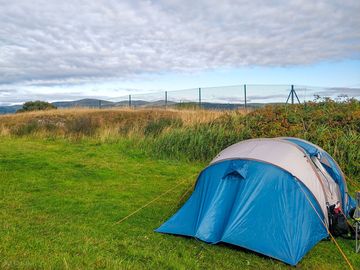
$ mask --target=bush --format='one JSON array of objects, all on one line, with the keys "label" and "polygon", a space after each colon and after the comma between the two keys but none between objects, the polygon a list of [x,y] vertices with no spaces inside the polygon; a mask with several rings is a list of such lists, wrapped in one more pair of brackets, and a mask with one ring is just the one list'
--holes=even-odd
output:
[{"label": "bush", "polygon": [[52,104],[48,102],[42,101],[30,101],[25,103],[24,102],[22,109],[17,110],[17,113],[33,111],[47,110],[56,109],[58,108]]}]

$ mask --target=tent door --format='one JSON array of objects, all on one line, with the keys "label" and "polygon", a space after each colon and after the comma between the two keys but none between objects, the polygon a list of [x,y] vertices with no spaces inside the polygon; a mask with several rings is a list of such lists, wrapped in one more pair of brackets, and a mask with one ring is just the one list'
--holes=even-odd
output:
[{"label": "tent door", "polygon": [[316,167],[319,174],[324,187],[325,187],[326,198],[328,203],[331,205],[338,203],[336,202],[341,202],[341,195],[340,190],[338,185],[328,173],[319,160],[317,156],[310,157]]}]

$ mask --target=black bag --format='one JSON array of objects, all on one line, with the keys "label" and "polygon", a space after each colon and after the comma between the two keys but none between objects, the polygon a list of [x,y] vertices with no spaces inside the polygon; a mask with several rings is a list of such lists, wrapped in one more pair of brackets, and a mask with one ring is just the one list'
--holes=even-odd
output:
[{"label": "black bag", "polygon": [[347,223],[346,217],[340,212],[336,213],[335,210],[335,205],[333,205],[329,207],[329,212],[328,210],[329,216],[329,229],[331,234],[335,237],[337,236],[348,235],[350,231],[349,232],[349,227]]}]

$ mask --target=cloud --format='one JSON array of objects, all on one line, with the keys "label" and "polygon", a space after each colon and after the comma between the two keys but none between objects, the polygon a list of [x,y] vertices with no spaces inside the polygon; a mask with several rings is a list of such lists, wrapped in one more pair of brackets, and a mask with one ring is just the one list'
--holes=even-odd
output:
[{"label": "cloud", "polygon": [[342,1],[281,1],[234,1],[226,0],[222,1],[208,0],[197,1],[183,0],[134,1],[100,0],[85,1],[25,0],[0,0],[0,85],[23,84],[44,85],[77,84],[110,78],[132,78],[145,74],[169,72],[190,72],[209,69],[246,66],[281,66],[310,64],[325,60],[352,59],[359,59],[360,45],[360,0]]},{"label": "cloud", "polygon": [[251,100],[259,100],[263,101],[270,100],[278,99],[286,101],[288,94],[272,94],[268,95],[251,95],[247,97]]},{"label": "cloud", "polygon": [[0,96],[3,95],[12,94],[16,92],[16,90],[12,89],[0,89]]},{"label": "cloud", "polygon": [[315,94],[317,94],[321,96],[334,96],[347,95],[347,96],[356,98],[360,97],[360,88],[355,88],[337,87],[333,87],[331,88],[325,88],[321,90],[315,92]]},{"label": "cloud", "polygon": [[61,92],[41,93],[35,93],[32,91],[21,90],[21,91],[14,90],[7,92],[2,93],[0,89],[0,106],[3,105],[19,104],[27,101],[40,100],[52,101],[63,100],[76,100],[85,98],[99,98],[99,96],[84,95],[84,93],[80,92],[65,93]]}]

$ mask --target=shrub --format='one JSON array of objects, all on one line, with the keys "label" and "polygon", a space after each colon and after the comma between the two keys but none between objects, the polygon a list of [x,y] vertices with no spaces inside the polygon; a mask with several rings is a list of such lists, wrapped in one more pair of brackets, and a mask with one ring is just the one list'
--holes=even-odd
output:
[{"label": "shrub", "polygon": [[48,102],[42,101],[31,101],[24,103],[22,109],[17,110],[17,113],[32,111],[46,110],[57,109],[57,107],[52,104]]}]

